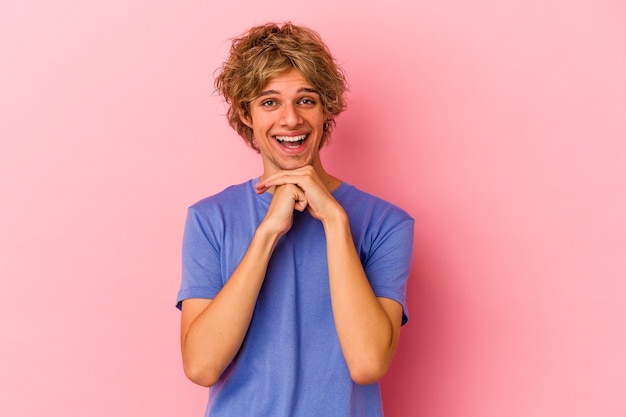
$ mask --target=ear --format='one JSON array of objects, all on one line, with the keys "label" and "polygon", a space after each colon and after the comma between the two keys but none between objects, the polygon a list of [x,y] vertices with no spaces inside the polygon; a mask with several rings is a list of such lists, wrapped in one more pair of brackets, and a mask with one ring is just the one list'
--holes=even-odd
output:
[{"label": "ear", "polygon": [[241,121],[247,126],[252,129],[253,129],[253,125],[252,120],[249,114],[246,114],[242,109],[238,110],[238,114]]}]

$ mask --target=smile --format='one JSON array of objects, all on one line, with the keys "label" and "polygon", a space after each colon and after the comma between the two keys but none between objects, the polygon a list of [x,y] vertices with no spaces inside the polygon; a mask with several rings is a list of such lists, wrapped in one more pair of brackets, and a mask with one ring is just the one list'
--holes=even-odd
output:
[{"label": "smile", "polygon": [[289,148],[296,148],[303,144],[307,140],[308,135],[304,134],[303,135],[291,136],[274,136],[281,146]]}]

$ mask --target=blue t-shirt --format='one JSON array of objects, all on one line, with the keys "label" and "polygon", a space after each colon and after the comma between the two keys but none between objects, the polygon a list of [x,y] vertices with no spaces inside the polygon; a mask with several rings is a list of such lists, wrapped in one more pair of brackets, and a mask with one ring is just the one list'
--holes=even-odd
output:
[{"label": "blue t-shirt", "polygon": [[[217,417],[228,416],[265,417],[288,416],[378,417],[383,415],[379,384],[359,385],[352,381],[339,344],[332,313],[328,277],[325,234],[322,224],[306,211],[294,211],[293,227],[279,240],[271,257],[249,329],[239,352],[211,390],[206,416]],[[183,276],[177,301],[179,309],[183,299],[193,298],[213,299],[241,261],[256,229],[268,210],[272,196],[268,193],[257,195],[254,188],[257,179],[225,189],[220,193],[200,201],[189,208],[183,240]],[[399,301],[403,308],[403,325],[408,318],[405,297],[406,284],[410,267],[413,239],[413,219],[402,209],[343,182],[332,194],[348,213],[355,246],[375,295]]]}]

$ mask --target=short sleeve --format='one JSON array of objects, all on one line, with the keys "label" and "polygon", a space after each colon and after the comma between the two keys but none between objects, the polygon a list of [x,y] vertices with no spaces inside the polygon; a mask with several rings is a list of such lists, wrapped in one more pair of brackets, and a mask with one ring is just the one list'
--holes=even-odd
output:
[{"label": "short sleeve", "polygon": [[207,216],[200,213],[193,206],[188,209],[183,236],[182,253],[182,274],[181,285],[178,293],[176,306],[180,309],[183,300],[191,298],[198,298],[213,299],[222,287],[223,283],[220,270],[220,250],[218,236],[220,235],[219,216],[212,220],[211,225],[206,221]]},{"label": "short sleeve", "polygon": [[399,302],[403,308],[402,325],[408,321],[408,310],[406,302],[406,288],[411,266],[413,248],[414,228],[414,220],[403,212],[397,212],[383,217],[375,238],[372,242],[368,256],[364,263],[364,269],[376,296],[389,298]]}]

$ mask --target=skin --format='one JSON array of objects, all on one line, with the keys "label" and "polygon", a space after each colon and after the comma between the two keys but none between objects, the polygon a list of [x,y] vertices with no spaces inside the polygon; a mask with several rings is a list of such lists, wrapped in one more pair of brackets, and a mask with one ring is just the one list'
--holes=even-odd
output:
[{"label": "skin", "polygon": [[[389,368],[399,338],[402,313],[402,306],[394,300],[375,296],[369,284],[355,248],[346,212],[331,194],[342,182],[325,171],[320,160],[319,150],[321,146],[324,123],[327,119],[315,90],[299,71],[294,69],[272,79],[257,98],[251,103],[250,118],[243,120],[253,131],[263,162],[264,171],[256,187],[257,193],[269,192],[273,196],[268,212],[258,227],[241,262],[223,288],[213,300],[199,299],[185,300],[182,305],[181,342],[185,373],[192,381],[205,386],[213,385],[238,352],[249,326],[268,263],[277,242],[291,228],[294,210],[308,210],[312,216],[322,222],[326,236],[331,303],[339,342],[352,378],[358,384],[371,384],[381,379]],[[276,138],[304,138],[304,143],[285,148]]]}]

